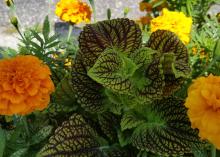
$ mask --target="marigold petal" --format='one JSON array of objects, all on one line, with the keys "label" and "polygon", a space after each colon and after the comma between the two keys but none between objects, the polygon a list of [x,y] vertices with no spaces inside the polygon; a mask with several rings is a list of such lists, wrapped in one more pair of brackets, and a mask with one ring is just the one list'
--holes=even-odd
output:
[{"label": "marigold petal", "polygon": [[6,91],[10,91],[12,89],[12,85],[8,82],[4,82],[2,85],[3,89]]},{"label": "marigold petal", "polygon": [[25,109],[27,105],[23,102],[22,102],[18,104],[10,104],[9,107],[10,110],[13,111],[13,114],[18,114],[24,110],[25,110]]},{"label": "marigold petal", "polygon": [[4,110],[8,108],[9,100],[5,99],[0,99],[0,110],[4,109]]},{"label": "marigold petal", "polygon": [[190,17],[186,17],[182,12],[178,12],[170,11],[167,9],[165,7],[162,11],[162,15],[157,17],[152,20],[151,21],[151,32],[154,32],[158,30],[168,30],[176,34],[181,40],[184,44],[188,44],[190,40],[190,35],[192,24],[192,18]]},{"label": "marigold petal", "polygon": [[27,89],[28,94],[31,96],[33,96],[37,94],[40,86],[40,82],[38,81],[36,82],[31,84]]}]

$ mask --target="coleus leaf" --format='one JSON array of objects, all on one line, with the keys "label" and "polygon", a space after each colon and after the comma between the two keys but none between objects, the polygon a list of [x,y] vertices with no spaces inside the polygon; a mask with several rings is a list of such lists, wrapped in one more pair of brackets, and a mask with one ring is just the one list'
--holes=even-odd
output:
[{"label": "coleus leaf", "polygon": [[67,114],[68,113],[69,113],[77,109],[78,106],[77,105],[73,106],[73,104],[71,105],[67,105],[55,103],[50,103],[50,105],[44,112],[46,113],[51,117],[61,116],[65,114],[66,116]]},{"label": "coleus leaf", "polygon": [[145,68],[141,69],[143,70],[142,72],[145,78],[146,77],[149,81],[149,83],[144,85],[145,86],[141,87],[143,88],[138,90],[138,95],[142,97],[145,97],[150,100],[156,99],[161,96],[162,96],[164,87],[165,85],[163,72],[162,65],[161,61],[159,57],[159,54],[154,54],[153,59],[150,65],[149,65]]},{"label": "coleus leaf", "polygon": [[88,157],[101,157],[101,153],[99,149],[100,146],[96,139],[97,134],[96,133],[85,121],[81,115],[75,114],[74,115],[70,117],[69,121],[65,121],[62,125],[61,127],[57,128],[54,134],[49,140],[49,141],[45,146],[39,153],[38,156],[41,157],[49,157],[60,156],[79,157],[83,156]]},{"label": "coleus leaf", "polygon": [[137,152],[133,149],[129,147],[123,147],[123,148],[119,146],[115,145],[117,146],[111,146],[113,147],[108,150],[106,150],[106,154],[108,154],[108,157],[136,157]]},{"label": "coleus leaf", "polygon": [[107,49],[101,54],[95,63],[93,67],[89,69],[88,74],[91,78],[100,84],[101,84],[105,87],[117,92],[122,93],[128,93],[131,89],[131,83],[129,79],[134,73],[137,69],[137,66],[127,57],[120,52],[115,49]]},{"label": "coleus leaf", "polygon": [[186,153],[192,153],[192,150],[200,148],[204,144],[199,139],[197,131],[193,130],[190,126],[190,122],[189,121],[186,113],[186,109],[183,105],[183,101],[173,97],[165,98],[160,100],[156,100],[150,107],[151,111],[150,110],[151,115],[147,115],[148,119],[147,123],[141,125],[134,131],[131,139],[133,146],[137,147],[138,149],[145,150],[161,155],[180,155]]},{"label": "coleus leaf", "polygon": [[142,40],[141,31],[139,27],[134,21],[124,18],[122,19],[116,19],[103,21],[92,24],[85,26],[79,37],[79,46],[82,53],[83,62],[86,67],[87,68],[91,68],[94,64],[98,58],[101,53],[107,48],[116,48],[120,50],[122,52],[129,54],[133,52],[140,47],[142,43],[141,40]]},{"label": "coleus leaf", "polygon": [[136,115],[132,112],[127,112],[125,113],[124,114],[121,120],[121,121],[120,125],[121,123],[121,130],[123,131],[125,130],[134,128],[146,122],[144,120],[137,117],[137,115]]},{"label": "coleus leaf", "polygon": [[75,96],[74,92],[72,88],[71,81],[71,77],[68,75],[66,75],[58,84],[56,87],[56,90],[54,94],[55,102],[59,104],[68,105],[72,105],[76,100],[75,101]]},{"label": "coleus leaf", "polygon": [[190,72],[190,68],[188,62],[188,55],[187,48],[175,34],[169,31],[163,30],[159,30],[157,31],[152,33],[148,42],[146,46],[152,48],[150,49],[156,50],[163,56],[169,54],[169,53],[174,54],[173,58],[173,62],[172,66],[173,74],[171,74],[167,73],[166,69],[164,69],[165,81],[164,95],[168,95],[167,96],[171,94],[181,86],[184,81],[184,78],[186,78]]},{"label": "coleus leaf", "polygon": [[107,112],[105,112],[103,113],[98,116],[99,122],[100,127],[103,132],[111,142],[118,142],[117,139],[117,129],[119,128],[120,116],[112,114],[113,113]]},{"label": "coleus leaf", "polygon": [[104,105],[105,96],[102,94],[103,88],[104,87],[93,80],[87,75],[87,71],[85,66],[82,61],[81,54],[80,52],[79,52],[76,57],[76,59],[73,65],[72,74],[72,83],[76,98],[77,98],[77,102],[87,111],[94,112],[102,112],[105,110]]},{"label": "coleus leaf", "polygon": [[150,48],[146,47],[142,47],[140,48],[129,55],[129,57],[138,67],[139,68],[145,66],[145,67],[150,65],[151,61],[152,63],[153,55],[157,53],[158,53],[158,52]]},{"label": "coleus leaf", "polygon": [[103,89],[103,86],[91,79],[87,74],[88,70],[94,65],[96,61],[99,57],[101,53],[103,53],[106,48],[116,48],[123,52],[128,54],[133,52],[141,46],[141,31],[138,26],[135,22],[128,19],[116,19],[112,20],[104,21],[94,24],[91,24],[84,27],[84,29],[81,33],[79,39],[79,44],[80,50],[76,57],[72,72],[72,78],[73,88],[76,93],[77,100],[85,110],[92,112],[103,112],[105,107],[103,102],[105,98],[102,93]]}]

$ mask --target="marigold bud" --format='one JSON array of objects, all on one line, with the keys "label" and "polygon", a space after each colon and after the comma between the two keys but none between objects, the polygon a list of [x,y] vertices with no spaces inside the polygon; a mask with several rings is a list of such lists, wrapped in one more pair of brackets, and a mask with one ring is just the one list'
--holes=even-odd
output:
[{"label": "marigold bud", "polygon": [[10,6],[14,5],[14,1],[12,0],[5,0],[6,5],[9,7],[12,7]]},{"label": "marigold bud", "polygon": [[18,28],[18,21],[17,17],[13,16],[11,17],[10,18],[11,25],[12,23],[13,25],[17,30]]}]

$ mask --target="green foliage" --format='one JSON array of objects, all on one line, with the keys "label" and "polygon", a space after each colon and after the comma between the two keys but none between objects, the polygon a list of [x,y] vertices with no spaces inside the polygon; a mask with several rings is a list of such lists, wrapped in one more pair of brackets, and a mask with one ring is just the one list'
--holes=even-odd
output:
[{"label": "green foliage", "polygon": [[137,114],[130,112],[128,112],[124,114],[121,120],[121,130],[123,131],[129,129],[135,128],[140,125],[144,123],[145,121],[143,119],[136,117],[139,115],[135,115]]},{"label": "green foliage", "polygon": [[[202,144],[197,135],[197,132],[191,129],[189,121],[186,114],[186,110],[183,106],[183,101],[170,96],[181,87],[190,73],[190,68],[188,62],[188,54],[187,49],[174,33],[167,31],[157,31],[152,34],[146,46],[142,47],[140,31],[133,22],[127,19],[118,19],[100,22],[86,26],[80,36],[79,41],[79,45],[80,49],[75,58],[72,73],[72,82],[77,101],[81,106],[86,111],[98,116],[99,123],[101,130],[106,140],[110,143],[118,142],[122,148],[132,143],[134,147],[161,155],[181,155],[185,153],[192,153],[192,149],[198,149]],[[115,121],[115,114],[119,115],[120,128]],[[109,127],[109,121],[112,121],[112,127]],[[108,109],[113,113],[103,112]]]},{"label": "green foliage", "polygon": [[189,52],[191,56],[190,59],[190,63],[192,67],[192,77],[194,78],[198,76],[205,75],[209,74],[207,73],[219,74],[219,64],[218,57],[214,54],[219,51],[217,48],[217,42],[220,38],[220,27],[218,22],[216,18],[215,19],[214,17],[210,19],[206,18],[206,24],[205,24],[200,28],[194,28],[192,32],[192,42],[189,46]]},{"label": "green foliage", "polygon": [[103,102],[105,98],[104,95],[101,94],[103,90],[102,86],[95,82],[89,77],[87,76],[87,72],[84,64],[82,63],[80,55],[77,55],[73,66],[72,73],[72,83],[74,91],[77,91],[76,94],[77,101],[85,110],[93,112],[103,112],[104,110],[104,106]]},{"label": "green foliage", "polygon": [[23,148],[21,149],[20,149],[12,154],[10,157],[22,157],[26,152],[27,154],[28,149],[27,148]]},{"label": "green foliage", "polygon": [[4,58],[8,58],[11,57],[16,56],[17,52],[17,51],[11,48],[0,48],[0,59]]},{"label": "green foliage", "polygon": [[117,131],[119,127],[119,125],[120,117],[113,114],[109,112],[105,112],[105,113],[100,114],[98,117],[100,127],[102,131],[109,140],[109,141],[113,143],[116,142],[117,142]]},{"label": "green foliage", "polygon": [[[110,11],[108,11],[108,20],[86,25],[79,37],[79,45],[73,40],[63,41],[57,36],[51,34],[50,18],[46,17],[41,30],[31,29],[27,30],[23,33],[19,32],[21,36],[21,43],[19,49],[19,54],[37,56],[50,66],[56,90],[51,97],[51,102],[48,108],[42,112],[36,112],[30,115],[23,117],[14,116],[9,118],[0,116],[0,157],[33,157],[51,157],[55,156],[80,157],[154,157],[171,156],[180,157],[193,156],[197,157],[208,156],[208,149],[205,142],[199,139],[197,130],[193,130],[187,116],[187,110],[184,106],[184,100],[187,95],[187,89],[191,83],[193,78],[211,73],[220,75],[220,62],[219,58],[220,46],[219,38],[220,28],[216,18],[206,18],[205,14],[212,1],[202,0],[185,1],[175,0],[166,0],[173,10],[181,10],[193,16],[195,25],[192,34],[192,41],[188,47],[190,52],[174,33],[160,29],[149,36],[149,32],[143,34],[135,22],[126,18],[110,20]],[[7,58],[16,55],[16,51],[9,48],[0,50],[0,58]],[[200,58],[199,54],[193,55],[192,49],[195,45],[199,51],[204,50],[209,57],[207,60]],[[162,0],[154,4],[154,8],[166,2]],[[94,0],[90,2],[94,8]],[[71,66],[65,64],[71,62]],[[188,53],[191,56],[189,60]]]},{"label": "green foliage", "polygon": [[50,26],[48,17],[46,17],[43,24],[42,33],[40,33],[36,30],[31,29],[26,31],[21,37],[22,37],[21,42],[24,44],[20,44],[20,54],[27,55],[34,55],[38,57],[52,67],[56,67],[56,64],[60,64],[56,59],[51,57],[52,53],[53,55],[56,51],[55,47],[60,43],[57,36],[55,35],[50,35]]},{"label": "green foliage", "polygon": [[39,157],[54,156],[73,156],[78,157],[82,156],[91,157],[99,157],[101,153],[99,150],[99,144],[96,140],[96,132],[88,125],[86,123],[82,116],[77,114],[74,114],[74,115],[70,117],[69,121],[64,122],[61,127],[57,128],[54,135],[49,139],[49,143],[44,147],[38,155]]},{"label": "green foliage", "polygon": [[186,114],[186,109],[183,105],[184,102],[178,99],[172,97],[170,98],[164,99],[156,101],[150,106],[151,111],[147,113],[147,122],[140,125],[135,129],[131,139],[134,146],[138,147],[139,149],[144,150],[150,151],[157,154],[164,155],[180,155],[186,153],[191,153],[193,148],[196,149],[200,148],[202,146],[202,142],[199,139],[195,130],[191,129],[190,124],[188,118]]},{"label": "green foliage", "polygon": [[68,106],[69,105],[73,106],[73,105],[75,102],[75,96],[74,92],[72,88],[71,81],[71,79],[69,75],[66,76],[57,84],[56,89],[54,95],[55,102],[64,106],[64,105]]},{"label": "green foliage", "polygon": [[116,91],[122,93],[128,93],[131,88],[131,82],[129,81],[129,77],[132,76],[137,69],[137,67],[130,59],[113,49],[111,50],[112,49],[108,50],[105,50],[99,57],[93,67],[89,69],[88,74],[88,76],[100,84],[101,84],[107,88],[112,89],[110,90]]},{"label": "green foliage", "polygon": [[5,131],[0,128],[0,140],[1,138],[0,145],[0,157],[3,157],[5,147],[6,143],[6,138]]},{"label": "green foliage", "polygon": [[41,115],[35,114],[27,118],[25,117],[16,117],[15,115],[14,120],[15,126],[13,129],[9,130],[5,130],[6,144],[4,151],[4,156],[2,157],[15,156],[17,157],[22,156],[20,157],[27,156],[35,156],[36,154],[43,146],[48,137],[51,133],[53,128],[51,125],[48,125],[48,120],[45,120],[46,117]]}]

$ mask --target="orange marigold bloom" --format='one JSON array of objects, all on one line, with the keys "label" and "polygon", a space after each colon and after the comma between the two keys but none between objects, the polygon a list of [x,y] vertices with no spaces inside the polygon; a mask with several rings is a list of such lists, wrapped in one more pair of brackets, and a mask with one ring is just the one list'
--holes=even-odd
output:
[{"label": "orange marigold bloom", "polygon": [[186,100],[185,105],[188,109],[188,115],[191,122],[192,128],[198,128],[199,130],[199,135],[202,139],[206,139],[212,143],[219,149],[220,149],[220,99],[220,77],[218,76],[214,76],[211,74],[207,77],[200,77],[193,81],[193,84],[189,87],[188,92],[188,96]]},{"label": "orange marigold bloom", "polygon": [[83,2],[80,0],[61,0],[57,3],[56,7],[56,11],[55,12],[58,17],[60,17],[61,20],[75,24],[77,24],[82,22],[86,22],[86,23],[90,22],[91,18],[91,16],[92,12],[90,8],[87,4],[88,3]]},{"label": "orange marigold bloom", "polygon": [[0,115],[14,115],[12,114],[24,115],[32,112],[35,110],[42,110],[48,106],[50,99],[50,94],[55,90],[54,85],[50,77],[51,73],[49,67],[36,57],[28,55],[26,56],[18,56],[10,59],[6,59],[0,60]]}]

